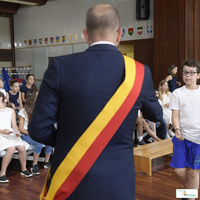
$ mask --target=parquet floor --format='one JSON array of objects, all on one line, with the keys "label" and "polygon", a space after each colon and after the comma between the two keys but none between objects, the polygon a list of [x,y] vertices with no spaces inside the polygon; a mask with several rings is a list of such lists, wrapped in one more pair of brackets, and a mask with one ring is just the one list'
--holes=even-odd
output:
[{"label": "parquet floor", "polygon": [[[136,173],[136,200],[171,200],[176,199],[176,189],[181,189],[183,187],[176,176],[173,170],[169,165],[171,158],[172,157],[166,156],[160,158],[154,159],[152,163],[153,171],[153,176],[150,177],[143,173]],[[39,163],[40,173],[42,174],[28,178],[26,178],[20,175],[20,165],[18,160],[13,159],[10,164],[7,172],[7,176],[11,182],[1,184],[0,191],[0,200],[39,200],[39,195],[42,189],[45,179],[47,172],[43,167],[42,163]],[[27,166],[29,170],[31,166],[31,162],[27,162]],[[1,164],[1,158],[0,161]],[[200,192],[199,195],[200,198]]]}]

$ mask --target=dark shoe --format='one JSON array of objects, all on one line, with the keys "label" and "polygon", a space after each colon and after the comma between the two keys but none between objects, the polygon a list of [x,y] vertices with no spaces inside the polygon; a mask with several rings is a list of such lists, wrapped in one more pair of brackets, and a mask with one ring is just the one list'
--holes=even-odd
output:
[{"label": "dark shoe", "polygon": [[31,171],[33,175],[37,175],[40,174],[39,169],[37,163],[36,165],[32,165],[31,170]]},{"label": "dark shoe", "polygon": [[144,145],[146,144],[143,139],[140,141],[138,139],[138,143],[137,143],[139,146]]},{"label": "dark shoe", "polygon": [[21,172],[21,175],[24,175],[26,177],[30,177],[34,175],[27,170],[23,171],[25,172]]},{"label": "dark shoe", "polygon": [[50,161],[46,162],[44,164],[44,169],[48,169],[52,166],[51,165]]},{"label": "dark shoe", "polygon": [[0,177],[0,182],[4,183],[9,182],[9,181],[5,175],[4,175]]}]

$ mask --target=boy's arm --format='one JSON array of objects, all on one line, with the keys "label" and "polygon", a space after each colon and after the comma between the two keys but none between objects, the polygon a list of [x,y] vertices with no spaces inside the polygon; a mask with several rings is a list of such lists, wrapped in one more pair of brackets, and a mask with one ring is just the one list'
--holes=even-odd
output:
[{"label": "boy's arm", "polygon": [[172,123],[175,130],[175,135],[178,140],[183,141],[184,139],[184,138],[181,133],[179,123],[179,115],[180,111],[178,110],[172,110]]}]

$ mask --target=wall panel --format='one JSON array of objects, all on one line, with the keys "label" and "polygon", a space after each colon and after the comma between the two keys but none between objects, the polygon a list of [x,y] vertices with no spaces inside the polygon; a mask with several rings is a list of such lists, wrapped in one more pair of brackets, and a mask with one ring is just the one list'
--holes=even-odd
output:
[{"label": "wall panel", "polygon": [[179,65],[179,10],[179,5],[178,0],[155,0],[154,3],[154,71],[153,76],[155,85],[159,84],[160,80],[166,78],[167,74],[168,67],[173,64],[178,65]]},{"label": "wall panel", "polygon": [[181,66],[183,61],[189,58],[199,60],[200,62],[200,38],[199,34],[200,30],[200,0],[154,0],[154,72],[153,76],[155,84],[158,84],[160,80],[166,77],[168,67],[172,64],[177,65],[179,69],[178,76],[178,80],[181,81],[182,80],[181,73]]}]

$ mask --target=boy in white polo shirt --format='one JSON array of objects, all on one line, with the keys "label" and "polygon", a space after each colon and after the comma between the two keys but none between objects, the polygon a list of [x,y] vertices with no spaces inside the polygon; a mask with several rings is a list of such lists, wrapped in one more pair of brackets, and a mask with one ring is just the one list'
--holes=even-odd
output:
[{"label": "boy in white polo shirt", "polygon": [[[175,172],[186,189],[199,189],[199,180],[200,158],[200,87],[196,83],[200,76],[200,63],[195,60],[189,59],[183,62],[182,69],[183,80],[185,84],[183,87],[177,89],[173,92],[171,97],[170,108],[172,111],[172,122],[175,129],[175,135],[172,140],[173,144],[173,156],[171,161],[170,166],[175,168]],[[189,166],[189,170],[185,169]],[[195,198],[190,198],[192,200]]]}]

